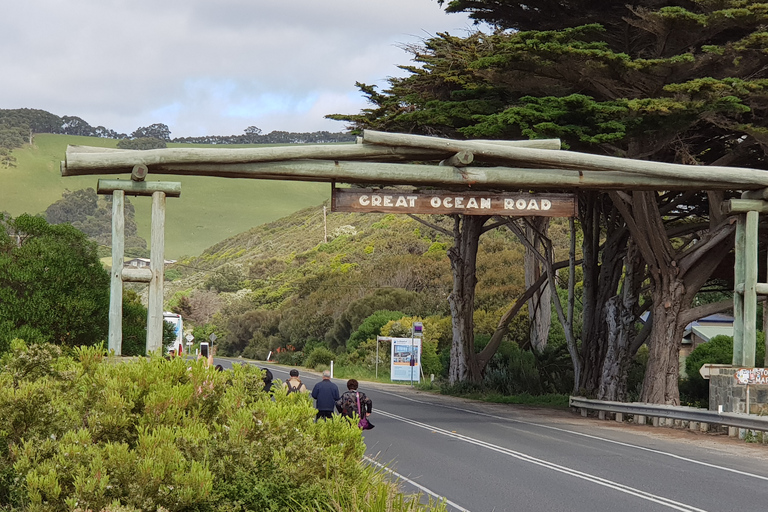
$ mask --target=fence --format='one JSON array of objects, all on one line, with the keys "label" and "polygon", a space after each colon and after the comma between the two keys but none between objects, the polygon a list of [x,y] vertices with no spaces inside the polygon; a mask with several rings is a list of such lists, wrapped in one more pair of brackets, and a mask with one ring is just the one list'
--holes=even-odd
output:
[{"label": "fence", "polygon": [[[699,425],[702,430],[706,431],[710,425],[719,425],[736,428],[768,432],[768,416],[762,416],[734,413],[727,413],[689,407],[649,404],[645,403],[627,403],[597,400],[580,397],[570,397],[569,403],[571,407],[578,408],[585,417],[590,410],[612,413],[616,414],[616,421],[623,421],[626,415],[632,415],[636,423],[645,424],[648,418],[654,419],[663,418],[693,422]],[[653,419],[653,424],[658,425],[657,421]]]}]

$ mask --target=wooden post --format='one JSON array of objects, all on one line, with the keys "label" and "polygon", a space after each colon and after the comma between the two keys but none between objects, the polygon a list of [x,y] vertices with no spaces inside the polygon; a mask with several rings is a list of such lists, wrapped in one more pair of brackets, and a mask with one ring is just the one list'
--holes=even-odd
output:
[{"label": "wooden post", "polygon": [[147,354],[162,348],[163,322],[163,291],[164,269],[164,233],[165,211],[165,193],[157,190],[152,196],[151,236],[150,269],[152,273],[152,279],[149,286],[147,335],[146,348]]},{"label": "wooden post", "polygon": [[738,215],[735,236],[734,293],[733,297],[734,305],[734,320],[733,351],[732,364],[740,367],[743,360],[744,334],[744,295],[743,291],[745,287],[745,267],[744,263],[745,257],[746,231],[746,214]]},{"label": "wooden post", "polygon": [[123,286],[122,273],[124,261],[124,194],[123,190],[115,190],[113,194],[112,217],[112,250],[111,279],[109,322],[108,349],[116,355],[121,355],[122,341],[122,314]]},{"label": "wooden post", "polygon": [[743,348],[743,366],[754,367],[755,363],[756,339],[757,304],[756,286],[758,275],[758,222],[759,212],[751,211],[746,214],[746,234],[745,257],[744,261],[745,267],[744,315]]}]

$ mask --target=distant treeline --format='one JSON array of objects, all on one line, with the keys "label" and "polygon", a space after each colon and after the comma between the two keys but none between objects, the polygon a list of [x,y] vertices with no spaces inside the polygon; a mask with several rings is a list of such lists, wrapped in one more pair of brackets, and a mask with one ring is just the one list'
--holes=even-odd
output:
[{"label": "distant treeline", "polygon": [[262,134],[260,129],[254,126],[247,127],[243,134],[224,136],[217,135],[194,137],[171,138],[171,133],[167,125],[158,123],[145,127],[140,127],[130,134],[120,133],[102,126],[94,127],[79,117],[73,116],[58,116],[43,110],[23,108],[24,109],[0,109],[0,147],[9,150],[22,146],[25,142],[29,142],[33,133],[46,133],[96,137],[122,140],[127,139],[153,138],[167,142],[205,144],[268,144],[291,143],[325,143],[354,141],[355,136],[347,133],[334,133],[323,131],[301,133],[278,131]]}]

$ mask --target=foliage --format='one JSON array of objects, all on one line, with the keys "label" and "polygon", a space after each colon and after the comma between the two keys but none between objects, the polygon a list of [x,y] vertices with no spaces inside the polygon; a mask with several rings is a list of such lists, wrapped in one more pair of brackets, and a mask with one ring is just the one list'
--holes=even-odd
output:
[{"label": "foliage", "polygon": [[219,292],[234,292],[241,289],[243,281],[243,274],[241,269],[233,265],[225,265],[214,272],[208,277],[203,285],[205,289],[212,290]]},{"label": "foliage", "polygon": [[363,342],[373,339],[380,335],[382,327],[392,320],[398,320],[405,316],[401,311],[380,310],[374,312],[364,320],[354,332],[350,335],[349,340],[346,344],[348,352],[354,350]]},{"label": "foliage", "polygon": [[154,139],[167,142],[171,140],[169,127],[167,125],[160,123],[156,123],[146,127],[140,127],[130,134],[130,138],[135,140],[138,139]]},{"label": "foliage", "polygon": [[[0,362],[0,445],[10,449],[0,452],[0,499],[8,510],[97,510],[119,506],[124,510],[164,509],[169,511],[264,510],[358,510],[358,502],[346,503],[338,494],[386,496],[391,500],[399,500],[396,488],[378,473],[360,467],[364,446],[360,430],[352,426],[330,422],[313,423],[314,410],[308,396],[278,394],[272,399],[264,393],[260,368],[236,365],[232,371],[217,372],[202,363],[155,357],[117,364],[108,361],[102,349],[85,347],[73,350],[71,356],[62,356],[58,348],[47,345],[30,346],[18,341]],[[428,510],[421,506],[397,510]]]},{"label": "foliage", "polygon": [[336,356],[330,349],[319,345],[310,352],[305,362],[305,366],[309,368],[317,368],[322,365],[329,366]]},{"label": "foliage", "polygon": [[[112,196],[99,197],[93,188],[71,191],[67,190],[62,194],[62,198],[49,206],[45,211],[45,218],[51,224],[61,224],[68,223],[86,234],[90,239],[103,246],[112,247]],[[147,255],[147,241],[138,236],[138,228],[135,218],[135,207],[127,197],[124,203],[124,246],[126,254],[133,254],[139,256]]]},{"label": "foliage", "polygon": [[[733,337],[724,335],[719,335],[696,347],[688,356],[685,361],[686,378],[682,380],[680,388],[682,394],[691,402],[707,400],[709,395],[709,382],[700,375],[699,371],[704,364],[731,364],[733,360]],[[765,355],[765,334],[762,330],[757,335],[755,360],[758,367],[762,367]]]},{"label": "foliage", "polygon": [[24,215],[6,221],[5,225],[0,224],[0,304],[0,337],[6,343],[15,336],[69,346],[97,344],[106,338],[108,324],[109,276],[97,258],[95,245],[87,240],[84,234],[69,225],[50,225],[42,218]]},{"label": "foliage", "polygon": [[117,144],[118,149],[138,150],[147,150],[158,149],[167,147],[167,141],[153,137],[138,137],[140,138],[126,139],[121,139]]}]

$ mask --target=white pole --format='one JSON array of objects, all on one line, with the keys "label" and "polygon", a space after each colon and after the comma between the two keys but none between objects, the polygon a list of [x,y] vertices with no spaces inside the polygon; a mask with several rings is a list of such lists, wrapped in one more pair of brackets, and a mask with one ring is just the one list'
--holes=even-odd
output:
[{"label": "white pole", "polygon": [[333,378],[334,372],[333,373],[334,365],[333,359],[330,363],[330,368],[331,378]]},{"label": "white pole", "polygon": [[377,335],[376,344],[376,355],[375,374],[376,378],[378,378],[378,373],[379,353],[379,338]]},{"label": "white pole", "polygon": [[413,388],[413,380],[414,362],[415,364],[414,357],[414,330],[412,326],[411,348],[410,356],[411,374],[411,385]]}]

